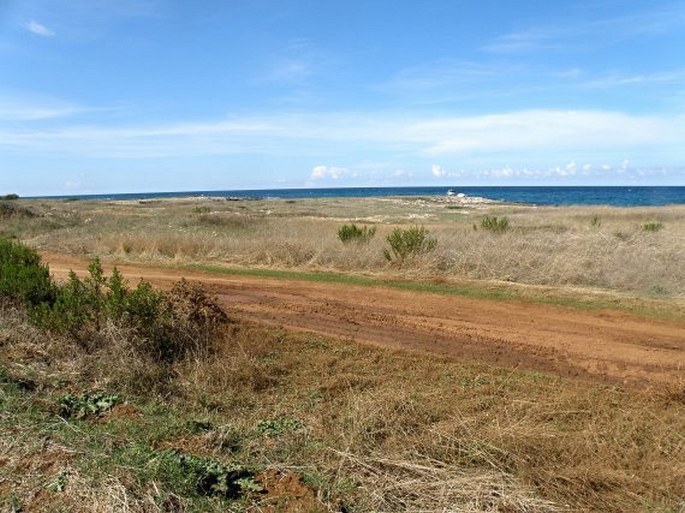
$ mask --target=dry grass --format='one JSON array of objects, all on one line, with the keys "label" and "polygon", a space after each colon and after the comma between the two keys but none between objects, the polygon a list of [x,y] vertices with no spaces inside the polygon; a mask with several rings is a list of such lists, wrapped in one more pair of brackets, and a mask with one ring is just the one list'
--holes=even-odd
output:
[{"label": "dry grass", "polygon": [[[124,349],[128,346],[115,331],[108,333],[112,343],[92,354],[64,341],[45,336],[26,324],[17,311],[0,310],[1,365],[7,383],[22,384],[23,393],[3,388],[0,445],[0,503],[14,497],[29,511],[51,511],[62,506],[73,511],[158,511],[163,504],[175,511],[224,511],[227,505],[219,502],[196,503],[192,498],[175,495],[169,484],[146,478],[146,465],[136,465],[138,446],[170,447],[227,462],[248,462],[255,467],[299,475],[316,492],[321,512],[439,512],[680,511],[685,505],[685,403],[680,389],[637,391],[569,381],[560,378],[360,346],[355,344],[249,325],[228,325],[216,354],[182,360],[164,368]],[[55,417],[54,400],[64,391],[104,389],[121,394],[135,414],[76,423]],[[45,491],[62,472],[69,476],[63,492]],[[187,428],[198,421],[209,427],[199,432]],[[275,426],[269,433],[258,427],[268,421]],[[263,499],[256,495],[252,500],[256,508]]]},{"label": "dry grass", "polygon": [[[403,263],[400,272],[409,276],[505,281],[532,285],[586,287],[617,291],[644,297],[684,299],[685,277],[681,263],[685,260],[685,207],[634,208],[474,206],[455,209],[442,198],[365,198],[361,199],[227,201],[203,199],[145,202],[41,202],[28,205],[38,216],[13,223],[7,230],[41,249],[83,255],[108,256],[123,261],[143,261],[175,264],[206,263],[314,270],[374,273],[398,272],[397,266],[390,265],[382,255],[386,236],[397,226],[425,225],[438,239],[437,251]],[[377,226],[377,235],[368,245],[344,245],[337,239],[337,231],[346,221]],[[509,218],[510,229],[503,234],[492,233],[480,228],[480,221],[489,214]],[[659,231],[643,230],[649,223],[662,223]]]}]

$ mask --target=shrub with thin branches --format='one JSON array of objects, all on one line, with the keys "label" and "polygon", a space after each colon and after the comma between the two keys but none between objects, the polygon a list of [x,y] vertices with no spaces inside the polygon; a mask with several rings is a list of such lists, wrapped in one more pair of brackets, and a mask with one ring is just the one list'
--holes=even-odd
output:
[{"label": "shrub with thin branches", "polygon": [[359,227],[353,223],[343,225],[338,231],[338,239],[345,244],[353,242],[364,244],[369,242],[374,236],[376,232],[376,227],[371,227],[365,226]]},{"label": "shrub with thin branches", "polygon": [[495,233],[503,233],[509,229],[509,221],[507,217],[503,217],[499,218],[496,216],[486,216],[481,222],[481,228],[482,228]]},{"label": "shrub with thin branches", "polygon": [[424,226],[416,226],[409,228],[395,228],[386,239],[390,246],[390,250],[385,249],[383,253],[387,260],[401,262],[410,257],[429,253],[435,250],[437,246],[437,241]]}]

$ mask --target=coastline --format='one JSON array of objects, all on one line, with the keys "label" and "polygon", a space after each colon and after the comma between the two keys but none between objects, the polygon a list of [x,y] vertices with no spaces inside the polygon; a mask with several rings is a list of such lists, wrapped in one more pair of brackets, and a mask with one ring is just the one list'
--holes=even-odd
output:
[{"label": "coastline", "polygon": [[482,198],[487,201],[545,206],[582,205],[639,206],[664,206],[685,204],[685,186],[483,186],[441,186],[437,187],[370,187],[348,188],[303,188],[281,189],[237,190],[158,192],[66,195],[27,197],[23,199],[36,200],[76,201],[81,200],[109,201],[126,200],[144,200],[178,198],[217,198],[230,200],[301,199],[380,197],[447,197],[449,191],[453,191],[455,196],[461,193],[468,198]]}]

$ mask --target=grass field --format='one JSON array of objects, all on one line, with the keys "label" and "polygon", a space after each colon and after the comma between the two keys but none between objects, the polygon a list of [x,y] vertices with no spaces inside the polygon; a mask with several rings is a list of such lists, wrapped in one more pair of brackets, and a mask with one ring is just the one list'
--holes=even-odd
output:
[{"label": "grass field", "polygon": [[[582,289],[592,293],[600,290],[644,298],[682,301],[685,296],[685,207],[623,208],[595,207],[535,207],[487,205],[464,206],[448,202],[448,198],[366,198],[234,201],[216,199],[158,200],[120,202],[54,201],[20,202],[21,208],[31,214],[5,216],[0,231],[6,235],[15,236],[42,250],[112,258],[121,261],[145,261],[172,265],[209,264],[300,270],[431,278],[460,279]],[[393,229],[423,225],[438,240],[435,250],[390,263],[383,254],[388,245],[386,239]],[[367,244],[343,244],[336,235],[341,226],[348,223],[377,227],[376,235]],[[501,233],[482,228],[484,218],[507,218],[509,228]]]},{"label": "grass field", "polygon": [[[24,310],[0,299],[0,511],[114,511],[357,512],[685,512],[685,381],[626,388],[409,352],[388,350],[240,321],[228,321],[212,339],[211,351],[189,351],[181,357],[164,362],[133,350],[130,331],[115,323],[100,323],[91,341],[78,340],[36,327]],[[589,308],[621,307],[650,315],[681,315],[685,292],[685,208],[540,208],[494,205],[464,207],[441,198],[228,201],[204,199],[116,202],[14,200],[0,210],[0,236],[17,238],[42,251],[169,266],[192,269],[344,282],[498,299],[511,298]],[[389,260],[382,254],[392,230],[423,225],[438,242],[434,250]],[[377,227],[369,243],[342,243],[337,232],[346,223]],[[509,221],[502,231],[485,228],[484,218]]]}]

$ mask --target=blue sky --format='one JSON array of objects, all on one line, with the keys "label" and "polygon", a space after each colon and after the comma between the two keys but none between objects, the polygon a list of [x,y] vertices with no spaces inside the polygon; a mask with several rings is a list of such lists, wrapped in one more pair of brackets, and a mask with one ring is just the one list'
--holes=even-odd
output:
[{"label": "blue sky", "polygon": [[0,0],[0,192],[26,195],[301,187],[430,185],[574,185],[617,184],[685,185],[685,1],[579,0],[575,1],[333,0]]}]

